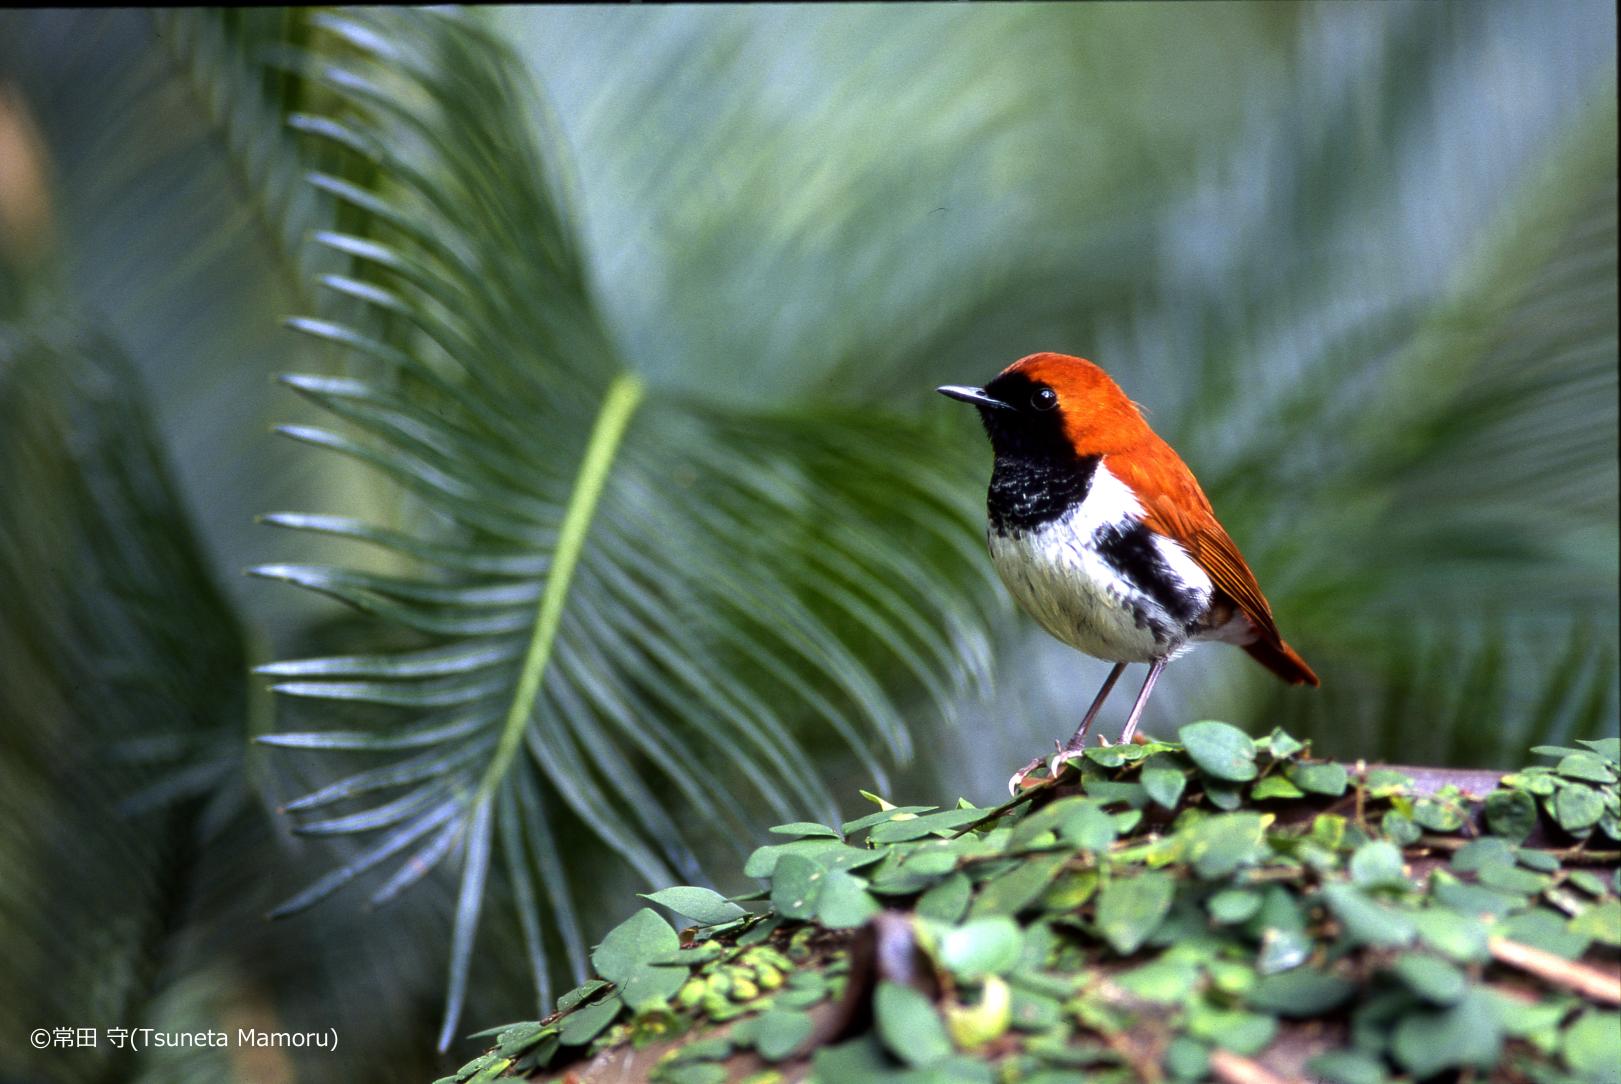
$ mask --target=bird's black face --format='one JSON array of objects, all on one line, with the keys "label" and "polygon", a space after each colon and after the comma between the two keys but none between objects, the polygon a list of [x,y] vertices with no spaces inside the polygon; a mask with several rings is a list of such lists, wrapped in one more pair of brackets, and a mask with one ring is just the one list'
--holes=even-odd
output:
[{"label": "bird's black face", "polygon": [[942,394],[977,406],[992,444],[995,460],[988,493],[989,528],[997,535],[1037,530],[1062,516],[1086,498],[1099,457],[1079,455],[1066,433],[1061,399],[1053,388],[1022,373],[1003,374],[983,388],[947,386],[938,389]]},{"label": "bird's black face", "polygon": [[1052,459],[1072,457],[1073,453],[1064,429],[1063,414],[1058,394],[1053,388],[1022,373],[1002,374],[983,388],[944,386],[938,389],[939,393],[977,406],[997,458]]}]

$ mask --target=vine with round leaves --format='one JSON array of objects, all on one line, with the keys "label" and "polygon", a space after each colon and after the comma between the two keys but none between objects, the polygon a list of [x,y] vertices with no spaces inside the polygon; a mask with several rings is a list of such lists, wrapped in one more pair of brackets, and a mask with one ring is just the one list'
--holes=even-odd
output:
[{"label": "vine with round leaves", "polygon": [[1537,1082],[1600,1081],[1621,1062],[1621,793],[1621,741],[1612,738],[1532,751],[1555,762],[1506,774],[1483,796],[1451,783],[1425,788],[1400,769],[1324,763],[1282,730],[1257,740],[1222,722],[1185,725],[1176,741],[1092,748],[1054,779],[997,808],[896,806],[869,794],[879,810],[836,827],[799,821],[770,829],[782,840],[756,849],[743,869],[764,887],[733,900],[701,887],[673,887],[645,898],[691,923],[684,935],[647,907],[611,931],[591,956],[599,977],[563,997],[552,1018],[490,1030],[497,1045],[440,1084],[522,1078],[591,1081],[610,1063],[668,1084],[765,1081],[1195,1081],[1371,1084],[1445,1076]]}]

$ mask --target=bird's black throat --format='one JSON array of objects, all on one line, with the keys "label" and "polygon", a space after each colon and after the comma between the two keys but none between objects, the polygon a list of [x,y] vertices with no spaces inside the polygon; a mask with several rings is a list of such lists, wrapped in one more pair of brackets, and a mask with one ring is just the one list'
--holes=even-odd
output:
[{"label": "bird's black throat", "polygon": [[1067,461],[1014,455],[997,455],[986,499],[990,529],[1001,536],[1032,531],[1061,517],[1087,496],[1100,457],[1070,455]]},{"label": "bird's black throat", "polygon": [[1032,401],[1040,386],[1022,374],[1007,374],[988,385],[984,391],[1007,405],[1007,409],[980,407],[980,414],[996,455],[987,500],[990,530],[1001,536],[1032,531],[1064,515],[1087,496],[1100,456],[1079,456],[1066,435],[1062,407],[1039,411]]}]

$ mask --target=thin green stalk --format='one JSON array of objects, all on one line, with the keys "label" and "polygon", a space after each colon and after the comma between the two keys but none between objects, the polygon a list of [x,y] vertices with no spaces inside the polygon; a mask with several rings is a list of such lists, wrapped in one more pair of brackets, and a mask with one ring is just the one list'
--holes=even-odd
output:
[{"label": "thin green stalk", "polygon": [[543,677],[561,621],[573,575],[613,461],[633,413],[644,396],[644,385],[632,375],[620,374],[609,386],[584,454],[559,534],[545,588],[539,601],[533,632],[495,754],[479,785],[480,799],[494,793],[518,748]]}]

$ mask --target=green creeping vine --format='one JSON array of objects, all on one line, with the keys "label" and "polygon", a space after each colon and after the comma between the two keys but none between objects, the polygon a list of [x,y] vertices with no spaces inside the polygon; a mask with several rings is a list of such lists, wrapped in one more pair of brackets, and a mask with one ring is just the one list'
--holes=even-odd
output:
[{"label": "green creeping vine", "polygon": [[498,1045],[439,1084],[524,1078],[591,1081],[602,1071],[589,1058],[613,1050],[615,1070],[674,1084],[717,1084],[721,1081],[930,1082],[1314,1081],[1355,1084],[1452,1078],[1550,1083],[1612,1080],[1621,1059],[1621,870],[1621,741],[1612,738],[1532,751],[1555,762],[1505,775],[1482,797],[1383,768],[1323,763],[1282,730],[1257,741],[1223,722],[1183,726],[1177,741],[1089,749],[1056,784],[1008,811],[893,805],[835,827],[800,822],[771,829],[782,841],[757,848],[742,871],[766,887],[736,901],[696,886],[666,889],[645,898],[694,924],[684,935],[647,907],[610,932],[591,956],[599,977],[562,997],[552,1018],[490,1030]]}]

